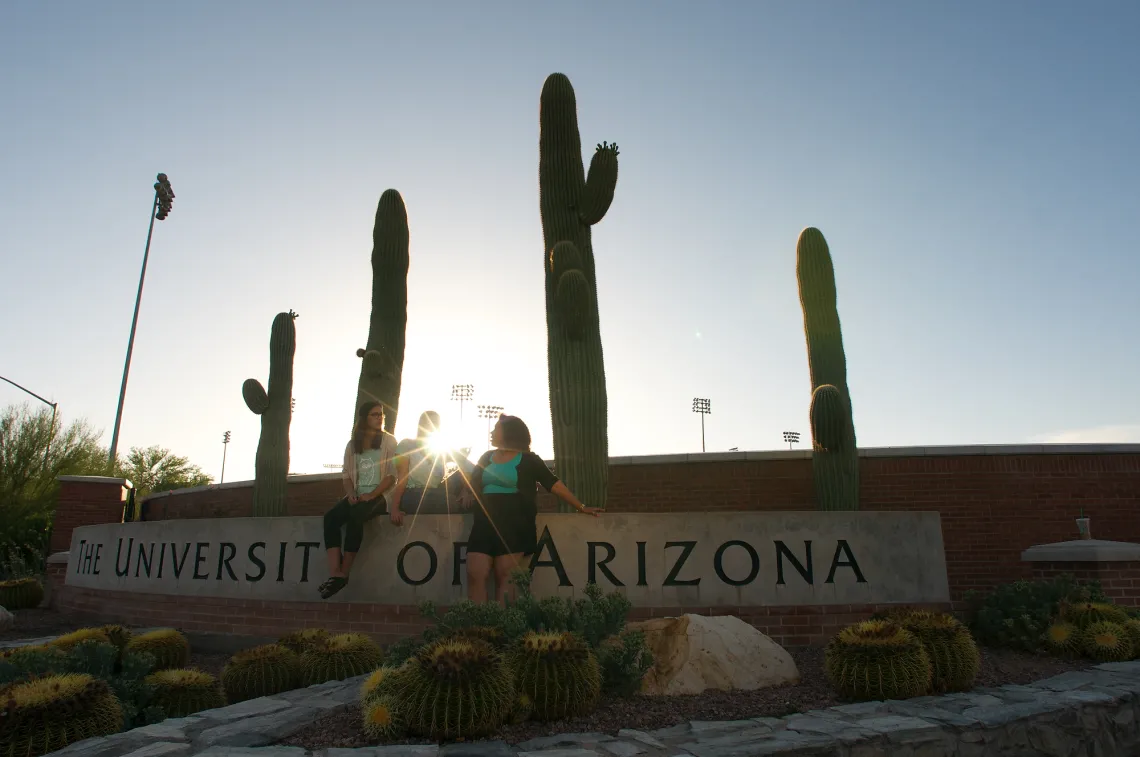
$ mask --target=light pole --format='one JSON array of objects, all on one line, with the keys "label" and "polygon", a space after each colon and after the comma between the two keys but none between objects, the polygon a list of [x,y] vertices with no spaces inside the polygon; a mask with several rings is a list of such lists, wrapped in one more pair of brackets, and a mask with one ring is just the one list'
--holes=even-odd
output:
[{"label": "light pole", "polygon": [[704,419],[706,415],[711,414],[710,401],[708,398],[693,398],[692,411],[701,415],[702,452],[705,452],[705,423]]},{"label": "light pole", "polygon": [[13,381],[0,375],[1,379],[33,397],[39,400],[52,408],[52,414],[48,444],[45,446],[44,465],[45,470],[49,457],[50,445],[54,439],[55,426],[54,426],[57,414],[58,404],[50,401],[37,394]]},{"label": "light pole", "polygon": [[798,443],[800,438],[800,433],[795,431],[784,431],[783,433],[784,441],[789,444],[789,449],[792,449],[794,444]]},{"label": "light pole", "polygon": [[458,384],[452,386],[451,400],[460,402],[460,422],[462,425],[463,419],[463,408],[464,402],[472,399],[474,390],[473,384]]},{"label": "light pole", "polygon": [[165,220],[172,208],[174,194],[166,174],[160,172],[154,185],[155,192],[144,254],[125,363],[115,422],[109,454],[109,464],[113,465],[116,458],[118,439],[132,353],[149,251],[155,220]]},{"label": "light pole", "polygon": [[488,443],[490,444],[492,420],[499,418],[502,414],[504,409],[502,406],[488,405],[478,405],[479,418],[486,418],[488,423]]},{"label": "light pole", "polygon": [[223,439],[223,457],[221,473],[219,484],[224,483],[224,473],[226,458],[226,453],[231,437],[231,431],[225,431]]}]

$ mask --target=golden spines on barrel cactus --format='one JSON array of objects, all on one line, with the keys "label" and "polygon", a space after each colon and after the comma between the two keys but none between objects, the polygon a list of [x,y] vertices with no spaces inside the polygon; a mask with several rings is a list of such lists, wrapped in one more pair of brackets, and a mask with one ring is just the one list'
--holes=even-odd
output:
[{"label": "golden spines on barrel cactus", "polygon": [[97,643],[110,644],[112,643],[107,632],[99,628],[82,628],[70,633],[57,637],[47,644],[67,651],[84,642],[93,641]]},{"label": "golden spines on barrel cactus", "polygon": [[364,702],[389,694],[394,690],[398,678],[395,674],[400,668],[382,665],[371,673],[361,685],[360,694],[360,699]]},{"label": "golden spines on barrel cactus", "polygon": [[241,390],[249,410],[261,416],[261,431],[255,461],[255,479],[253,491],[253,515],[259,517],[282,516],[286,514],[285,498],[290,455],[289,432],[292,412],[293,365],[296,346],[295,312],[291,311],[276,315],[271,328],[268,390],[254,378],[246,379]]},{"label": "golden spines on barrel cactus", "polygon": [[1045,646],[1051,654],[1061,657],[1070,658],[1079,656],[1082,651],[1082,634],[1075,624],[1064,621],[1053,623],[1044,633],[1043,638]]},{"label": "golden spines on barrel cactus", "polygon": [[400,738],[404,732],[403,718],[396,706],[394,698],[389,695],[381,695],[362,702],[363,732],[368,739],[374,741],[385,741]]},{"label": "golden spines on barrel cactus", "polygon": [[42,584],[36,578],[22,578],[4,581],[0,581],[0,606],[12,611],[37,608],[43,602],[44,592]]},{"label": "golden spines on barrel cactus", "polygon": [[612,203],[618,174],[618,145],[598,143],[587,176],[582,159],[575,92],[567,76],[557,72],[546,79],[540,97],[539,185],[541,222],[543,227],[548,345],[548,373],[556,471],[561,479],[587,504],[604,508],[608,486],[608,404],[598,310],[596,275],[591,226],[602,220]]},{"label": "golden spines on barrel cactus", "polygon": [[0,714],[0,755],[25,756],[42,755],[59,750],[71,744],[85,739],[118,733],[123,725],[123,711],[120,703],[106,682],[85,674],[50,675],[26,682],[13,684],[0,688],[0,701],[5,702]]},{"label": "golden spines on barrel cactus", "polygon": [[397,421],[405,347],[408,296],[407,291],[407,276],[409,268],[409,225],[405,204],[398,190],[388,189],[382,193],[378,203],[373,230],[372,271],[372,304],[366,348],[356,351],[362,362],[354,415],[365,401],[379,401],[385,410],[385,430],[392,434]]},{"label": "golden spines on barrel cactus", "polygon": [[515,702],[514,680],[502,656],[485,641],[465,639],[448,639],[429,644],[422,648],[403,666],[394,672],[389,695],[411,734],[436,739],[471,738],[495,733],[508,718]]},{"label": "golden spines on barrel cactus", "polygon": [[342,680],[371,672],[380,665],[383,658],[383,652],[377,643],[364,634],[354,633],[346,633],[316,642],[301,654],[300,660],[302,685],[309,686],[335,680]]},{"label": "golden spines on barrel cactus", "polygon": [[1100,621],[1090,624],[1082,630],[1082,648],[1085,655],[1099,662],[1112,662],[1129,660],[1133,658],[1134,650],[1131,638],[1122,625],[1114,622]]},{"label": "golden spines on barrel cactus", "polygon": [[269,644],[241,651],[233,655],[227,662],[222,672],[221,679],[228,703],[234,703],[291,690],[299,686],[301,674],[300,659],[293,651],[279,644]]},{"label": "golden spines on barrel cactus", "polygon": [[843,697],[854,700],[903,699],[926,694],[932,687],[933,670],[929,655],[917,637],[900,625],[887,621],[865,621],[843,629],[828,643],[825,653],[825,673],[830,683]]},{"label": "golden spines on barrel cactus", "polygon": [[819,508],[826,510],[858,510],[859,464],[842,336],[837,307],[834,268],[827,243],[819,229],[809,227],[802,231],[797,242],[797,274],[807,347],[812,390],[810,418],[813,437],[813,476]]},{"label": "golden spines on barrel cactus", "polygon": [[501,628],[494,626],[470,626],[456,630],[450,635],[454,638],[486,641],[495,649],[503,649],[506,645],[508,640],[504,632]]},{"label": "golden spines on barrel cactus", "polygon": [[299,655],[311,648],[321,645],[331,637],[328,631],[321,628],[308,628],[290,632],[280,637],[277,643]]},{"label": "golden spines on barrel cactus", "polygon": [[130,638],[127,647],[128,652],[146,653],[152,655],[155,661],[155,670],[176,669],[185,667],[188,663],[191,649],[188,641],[184,635],[175,629],[159,629]]},{"label": "golden spines on barrel cactus", "polygon": [[919,611],[908,613],[897,622],[917,637],[929,656],[932,666],[932,689],[938,692],[949,692],[966,691],[972,688],[980,668],[981,655],[975,640],[965,625],[949,614]]},{"label": "golden spines on barrel cactus", "polygon": [[1060,613],[1063,619],[1072,623],[1080,629],[1084,629],[1093,624],[1101,622],[1109,622],[1119,624],[1125,624],[1130,618],[1126,611],[1110,603],[1102,602],[1078,602],[1063,604],[1060,609]]},{"label": "golden spines on barrel cactus", "polygon": [[601,694],[602,674],[600,665],[586,643],[570,633],[544,632],[529,632],[520,639],[511,653],[510,661],[516,677],[520,693],[528,697],[533,704],[532,718],[545,721],[590,714],[596,707]]},{"label": "golden spines on barrel cactus", "polygon": [[226,699],[221,685],[213,675],[195,669],[169,669],[159,671],[146,677],[145,682],[154,688],[153,699],[155,705],[161,708],[168,717],[173,718],[185,717],[201,711],[226,706]]},{"label": "golden spines on barrel cactus", "polygon": [[1122,626],[1132,645],[1133,653],[1133,659],[1140,658],[1140,620],[1131,618],[1122,625]]}]

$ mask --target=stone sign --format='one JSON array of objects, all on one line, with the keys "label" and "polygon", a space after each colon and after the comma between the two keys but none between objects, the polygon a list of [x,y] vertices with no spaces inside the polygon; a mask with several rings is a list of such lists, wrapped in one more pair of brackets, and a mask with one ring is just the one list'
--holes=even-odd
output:
[{"label": "stone sign", "polygon": [[[635,606],[668,607],[752,606],[947,602],[949,593],[940,518],[937,512],[783,512],[608,514],[596,519],[577,514],[542,514],[538,518],[539,550],[530,560],[535,594],[575,594],[591,582],[623,591]],[[328,575],[320,517],[175,520],[87,526],[73,532],[65,584],[112,591],[265,600],[320,601],[318,587]],[[412,605],[426,599],[446,604],[466,595],[466,537],[471,527],[471,515],[421,515],[396,528],[383,517],[370,523],[347,587],[329,601]]]}]

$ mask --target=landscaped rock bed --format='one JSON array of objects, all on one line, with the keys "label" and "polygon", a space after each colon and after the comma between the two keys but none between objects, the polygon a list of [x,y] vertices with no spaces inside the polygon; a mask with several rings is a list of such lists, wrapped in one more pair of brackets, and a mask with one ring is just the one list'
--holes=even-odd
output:
[{"label": "landscaped rock bed", "polygon": [[[823,670],[823,648],[813,647],[790,651],[801,674],[801,683],[751,691],[709,691],[700,695],[669,697],[641,697],[604,700],[590,716],[552,723],[530,722],[520,725],[503,727],[497,738],[514,745],[539,737],[565,733],[603,733],[614,735],[621,729],[653,730],[691,721],[730,721],[761,717],[778,717],[842,704],[828,683]],[[1004,650],[984,649],[976,687],[993,687],[1009,684],[1027,684],[1065,672],[1090,668],[1097,663],[1090,660],[1065,660]],[[324,717],[278,743],[313,750],[331,748],[354,748],[375,744],[363,735],[361,714],[357,706]],[[408,739],[386,743],[424,743],[424,739]]]}]

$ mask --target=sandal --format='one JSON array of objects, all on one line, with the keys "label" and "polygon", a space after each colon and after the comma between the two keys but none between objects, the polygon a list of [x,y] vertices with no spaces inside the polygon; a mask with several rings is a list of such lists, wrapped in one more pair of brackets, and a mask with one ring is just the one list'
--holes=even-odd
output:
[{"label": "sandal", "polygon": [[325,581],[320,587],[320,594],[323,599],[327,599],[334,595],[344,588],[348,581],[347,577],[335,576]]}]

